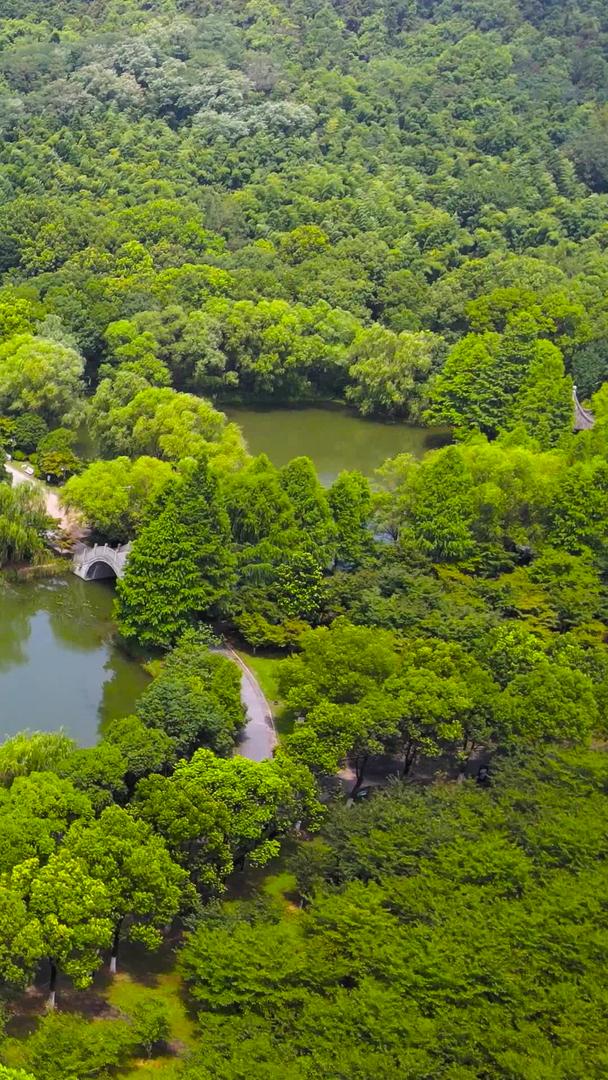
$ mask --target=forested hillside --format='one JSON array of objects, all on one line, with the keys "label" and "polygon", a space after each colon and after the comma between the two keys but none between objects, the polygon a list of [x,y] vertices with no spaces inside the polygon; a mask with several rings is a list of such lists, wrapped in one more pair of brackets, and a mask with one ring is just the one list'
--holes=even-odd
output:
[{"label": "forested hillside", "polygon": [[521,419],[532,425],[551,381],[553,428],[562,429],[569,399],[563,365],[588,397],[608,374],[605,235],[608,216],[608,133],[605,5],[596,0],[564,5],[525,2],[306,4],[235,3],[191,4],[179,0],[68,2],[3,3],[0,55],[2,334],[26,333],[44,321],[44,334],[69,336],[84,352],[91,377],[100,365],[138,364],[141,379],[223,397],[286,399],[345,397],[364,412],[433,419],[493,431]]},{"label": "forested hillside", "polygon": [[[22,733],[0,744],[0,1080],[604,1080],[608,957],[606,908],[608,684],[608,10],[602,0],[561,3],[521,0],[0,0],[0,446],[16,482],[0,467],[0,566],[14,576],[56,575],[60,536],[48,516],[50,486],[89,542],[126,546],[114,607],[115,648],[147,662],[148,688],[100,728],[97,745],[81,747],[42,716],[23,715]],[[223,405],[345,404],[365,417],[439,427],[445,444],[419,458],[400,452],[371,475],[345,470],[324,487],[310,457],[254,456]],[[262,760],[237,753],[246,720],[239,669],[221,639],[241,650],[275,708],[277,749]],[[573,386],[591,413],[586,430],[574,432]],[[80,647],[78,623],[65,636],[77,664]],[[26,663],[25,632],[6,664]]]}]

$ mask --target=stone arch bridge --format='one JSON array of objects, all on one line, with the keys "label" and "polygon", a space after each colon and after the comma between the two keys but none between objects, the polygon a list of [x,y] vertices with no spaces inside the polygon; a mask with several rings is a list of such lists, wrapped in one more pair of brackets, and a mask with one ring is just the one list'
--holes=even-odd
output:
[{"label": "stone arch bridge", "polygon": [[[118,579],[123,576],[125,566],[131,547],[130,543],[114,547],[106,544],[90,547],[80,542],[75,551],[72,568],[74,573],[85,581],[98,580],[112,577]],[[574,422],[574,431],[591,429],[594,425],[595,420],[593,415],[580,404],[577,394],[577,389],[574,385],[573,390]]]},{"label": "stone arch bridge", "polygon": [[75,550],[72,568],[74,573],[86,581],[98,580],[106,578],[122,578],[125,566],[131,547],[130,543],[114,548],[107,544],[90,547],[80,543]]}]

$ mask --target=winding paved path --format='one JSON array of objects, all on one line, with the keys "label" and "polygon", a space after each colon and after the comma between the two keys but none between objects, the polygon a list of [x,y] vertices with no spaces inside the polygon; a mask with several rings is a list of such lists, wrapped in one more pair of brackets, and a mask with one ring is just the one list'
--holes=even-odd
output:
[{"label": "winding paved path", "polygon": [[250,669],[232,648],[226,646],[219,650],[241,668],[241,699],[247,713],[247,721],[236,752],[242,756],[254,761],[260,761],[272,758],[277,741],[277,736],[269,704],[254,674]]}]

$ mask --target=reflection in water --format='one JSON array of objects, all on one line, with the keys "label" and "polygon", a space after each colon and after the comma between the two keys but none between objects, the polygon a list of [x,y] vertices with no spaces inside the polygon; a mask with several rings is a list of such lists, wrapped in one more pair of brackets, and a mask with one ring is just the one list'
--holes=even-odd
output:
[{"label": "reflection in water", "polygon": [[426,429],[399,423],[384,423],[363,418],[343,408],[258,408],[224,407],[223,411],[242,428],[248,448],[252,454],[266,453],[276,466],[281,467],[294,457],[304,455],[312,457],[323,484],[330,485],[341,470],[359,470],[369,477],[388,458],[401,453],[409,453],[420,458],[425,451],[445,444],[451,438],[447,429]]},{"label": "reflection in water", "polygon": [[26,582],[15,585],[0,581],[0,739],[23,729],[56,730],[63,728],[82,745],[91,745],[97,740],[99,723],[130,712],[148,680],[140,665],[123,654],[114,644],[111,614],[113,597],[111,588],[100,583],[86,583],[70,574],[48,581]]}]

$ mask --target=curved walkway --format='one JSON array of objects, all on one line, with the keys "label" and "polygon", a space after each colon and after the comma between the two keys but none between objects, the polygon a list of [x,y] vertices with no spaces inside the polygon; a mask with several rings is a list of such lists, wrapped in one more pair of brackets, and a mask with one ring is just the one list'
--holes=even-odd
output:
[{"label": "curved walkway", "polygon": [[58,521],[61,528],[65,533],[74,539],[80,538],[86,532],[67,511],[61,505],[58,493],[33,476],[28,475],[24,470],[13,462],[5,461],[4,468],[12,475],[14,485],[28,483],[40,489],[44,493],[47,514],[53,519]]},{"label": "curved walkway", "polygon": [[231,647],[225,646],[218,650],[241,668],[241,699],[247,714],[247,721],[235,753],[254,761],[261,761],[271,758],[278,740],[270,706],[254,674],[251,670]]}]

